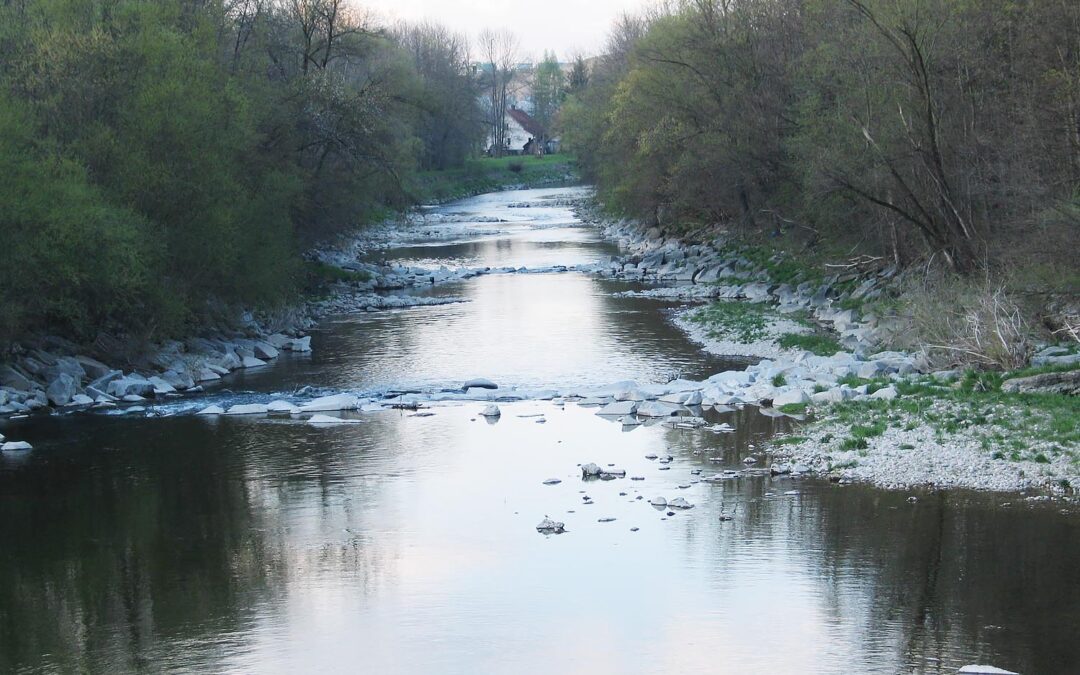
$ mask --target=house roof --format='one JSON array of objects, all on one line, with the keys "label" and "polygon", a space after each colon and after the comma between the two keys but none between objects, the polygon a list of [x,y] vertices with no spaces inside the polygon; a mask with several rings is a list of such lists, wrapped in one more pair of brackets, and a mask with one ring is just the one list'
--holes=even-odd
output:
[{"label": "house roof", "polygon": [[538,138],[546,134],[545,128],[521,109],[513,108],[507,109],[507,114],[511,117],[528,133]]}]

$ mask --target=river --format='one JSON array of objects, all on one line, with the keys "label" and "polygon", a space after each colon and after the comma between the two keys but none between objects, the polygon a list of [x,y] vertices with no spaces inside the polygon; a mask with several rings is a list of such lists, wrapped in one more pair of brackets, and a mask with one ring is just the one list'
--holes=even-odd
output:
[{"label": "river", "polygon": [[[707,482],[698,477],[741,468],[749,455],[768,465],[761,444],[794,424],[747,409],[707,416],[735,427],[732,434],[648,426],[629,428],[594,415],[596,409],[550,401],[503,403],[499,420],[479,418],[480,402],[433,406],[429,417],[398,410],[358,414],[361,424],[317,428],[299,420],[188,415],[196,406],[312,386],[369,393],[452,386],[476,376],[527,388],[703,377],[738,363],[704,354],[665,319],[666,303],[614,295],[626,287],[573,272],[536,274],[489,274],[425,291],[464,297],[464,303],[329,318],[314,334],[312,355],[283,355],[274,365],[232,375],[197,401],[162,406],[164,416],[149,418],[85,414],[10,422],[0,431],[34,443],[32,454],[0,459],[0,672],[46,672],[733,673],[953,673],[965,663],[990,663],[1027,674],[1080,671],[1080,518],[1017,496],[946,491],[911,493],[768,476]],[[589,264],[616,252],[561,203],[583,191],[567,188],[486,195],[438,208],[455,223],[447,232],[373,254],[396,262],[415,265],[518,267]],[[590,461],[627,470],[627,479],[583,482],[578,465]],[[695,508],[670,512],[647,503],[654,496],[685,497]],[[534,528],[546,516],[566,523],[566,534],[545,536]]]}]

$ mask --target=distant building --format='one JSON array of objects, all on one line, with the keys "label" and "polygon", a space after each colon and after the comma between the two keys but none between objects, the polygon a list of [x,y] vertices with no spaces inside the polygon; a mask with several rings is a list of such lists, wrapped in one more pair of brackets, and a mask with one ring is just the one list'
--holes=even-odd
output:
[{"label": "distant building", "polygon": [[[506,112],[505,120],[506,130],[505,136],[507,145],[505,154],[517,155],[526,154],[547,154],[551,152],[552,140],[545,129],[525,111],[516,107],[510,107]],[[487,146],[493,150],[493,138],[489,137]]]}]

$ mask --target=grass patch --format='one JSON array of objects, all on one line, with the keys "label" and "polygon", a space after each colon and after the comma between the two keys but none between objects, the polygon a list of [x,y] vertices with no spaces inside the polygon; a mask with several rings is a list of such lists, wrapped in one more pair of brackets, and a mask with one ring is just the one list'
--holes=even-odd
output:
[{"label": "grass patch", "polygon": [[805,414],[808,406],[806,403],[789,403],[776,408],[781,412],[791,415],[798,415]]},{"label": "grass patch", "polygon": [[786,376],[782,373],[778,373],[772,378],[771,382],[772,386],[777,388],[785,386],[787,382]]},{"label": "grass patch", "polygon": [[800,349],[821,356],[832,356],[843,349],[837,340],[829,336],[817,334],[800,334],[790,333],[781,336],[777,341],[780,347],[787,349]]},{"label": "grass patch", "polygon": [[710,336],[722,339],[730,339],[743,344],[749,344],[766,339],[768,335],[767,331],[770,321],[770,310],[763,305],[743,302],[717,302],[690,315],[690,321],[707,328]]}]

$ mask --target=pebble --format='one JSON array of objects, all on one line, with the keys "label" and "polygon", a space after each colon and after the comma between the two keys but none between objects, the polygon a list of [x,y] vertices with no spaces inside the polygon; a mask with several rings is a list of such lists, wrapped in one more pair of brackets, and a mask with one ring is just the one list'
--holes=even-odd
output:
[{"label": "pebble", "polygon": [[551,479],[544,480],[543,483],[545,485],[556,485],[561,483],[562,481],[560,479],[554,478],[549,478]]}]

